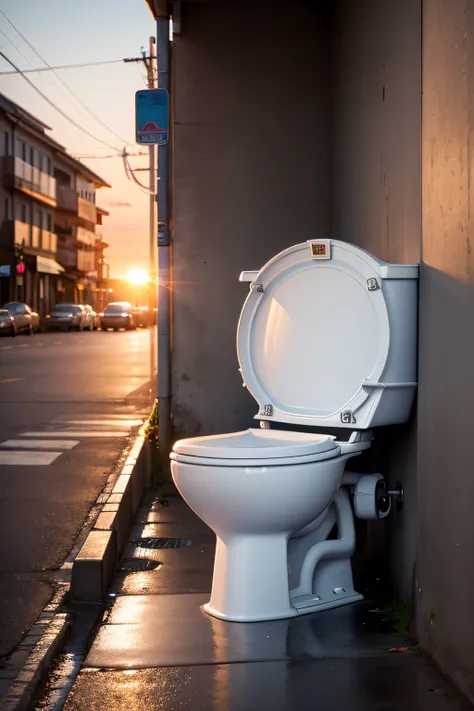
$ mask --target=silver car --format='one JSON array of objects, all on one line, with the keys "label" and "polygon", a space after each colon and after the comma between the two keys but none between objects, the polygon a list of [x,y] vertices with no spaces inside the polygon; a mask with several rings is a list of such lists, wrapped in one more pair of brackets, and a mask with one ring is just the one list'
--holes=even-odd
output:
[{"label": "silver car", "polygon": [[126,302],[116,302],[107,305],[101,318],[101,330],[106,331],[109,329],[118,330],[122,328],[128,330],[135,330],[137,326],[134,317],[133,311],[130,303]]},{"label": "silver car", "polygon": [[16,336],[16,331],[15,322],[13,317],[5,308],[0,311],[0,336]]},{"label": "silver car", "polygon": [[9,302],[2,307],[8,311],[14,320],[15,324],[16,333],[25,333],[30,336],[35,330],[35,322],[32,310],[30,308],[27,304],[20,302]]},{"label": "silver car", "polygon": [[70,330],[74,329],[81,331],[89,327],[90,319],[85,312],[84,306],[70,303],[68,304],[58,304],[52,309],[51,313],[46,316],[43,327],[45,331],[52,330]]}]

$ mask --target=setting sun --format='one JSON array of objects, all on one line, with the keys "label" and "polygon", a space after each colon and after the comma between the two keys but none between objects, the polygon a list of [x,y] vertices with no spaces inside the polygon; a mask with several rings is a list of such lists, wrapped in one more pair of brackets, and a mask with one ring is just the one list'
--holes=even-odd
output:
[{"label": "setting sun", "polygon": [[130,283],[136,286],[141,286],[147,284],[149,281],[149,274],[145,269],[141,268],[136,268],[131,270],[128,274],[127,279]]}]

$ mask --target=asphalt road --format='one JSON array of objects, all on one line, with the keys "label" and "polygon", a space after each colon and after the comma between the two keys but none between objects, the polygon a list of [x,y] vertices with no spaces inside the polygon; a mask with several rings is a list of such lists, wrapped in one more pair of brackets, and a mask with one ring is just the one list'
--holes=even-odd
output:
[{"label": "asphalt road", "polygon": [[47,603],[53,591],[55,573],[68,556],[92,506],[121,457],[140,418],[148,413],[152,400],[150,389],[150,330],[140,330],[132,332],[52,333],[0,339],[0,658],[10,653]]}]

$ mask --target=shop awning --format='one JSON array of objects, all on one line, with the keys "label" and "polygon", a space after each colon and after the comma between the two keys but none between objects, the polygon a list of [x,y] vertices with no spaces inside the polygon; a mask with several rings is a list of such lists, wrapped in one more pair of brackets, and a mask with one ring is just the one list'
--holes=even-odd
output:
[{"label": "shop awning", "polygon": [[53,259],[39,256],[37,258],[37,271],[41,273],[51,274],[56,275],[60,274],[64,272],[64,268],[57,262]]}]

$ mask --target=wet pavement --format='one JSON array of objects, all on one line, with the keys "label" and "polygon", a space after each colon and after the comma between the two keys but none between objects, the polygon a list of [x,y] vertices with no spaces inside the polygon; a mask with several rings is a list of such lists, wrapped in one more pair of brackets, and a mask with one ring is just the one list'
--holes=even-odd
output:
[{"label": "wet pavement", "polygon": [[[141,508],[123,559],[152,561],[158,565],[152,569],[130,571],[126,566],[121,566],[111,588],[108,607],[85,660],[64,705],[65,711],[175,711],[183,709],[214,711],[331,711],[344,707],[354,711],[457,711],[472,708],[438,672],[425,654],[415,649],[394,653],[389,650],[408,646],[408,638],[392,633],[384,611],[372,599],[354,605],[284,620],[254,623],[231,623],[209,617],[200,608],[208,599],[211,586],[215,537],[178,497],[159,502],[149,496]],[[141,538],[184,539],[191,545],[146,548],[139,545]],[[51,701],[60,697],[53,678],[40,708],[55,711],[63,707]]]}]

